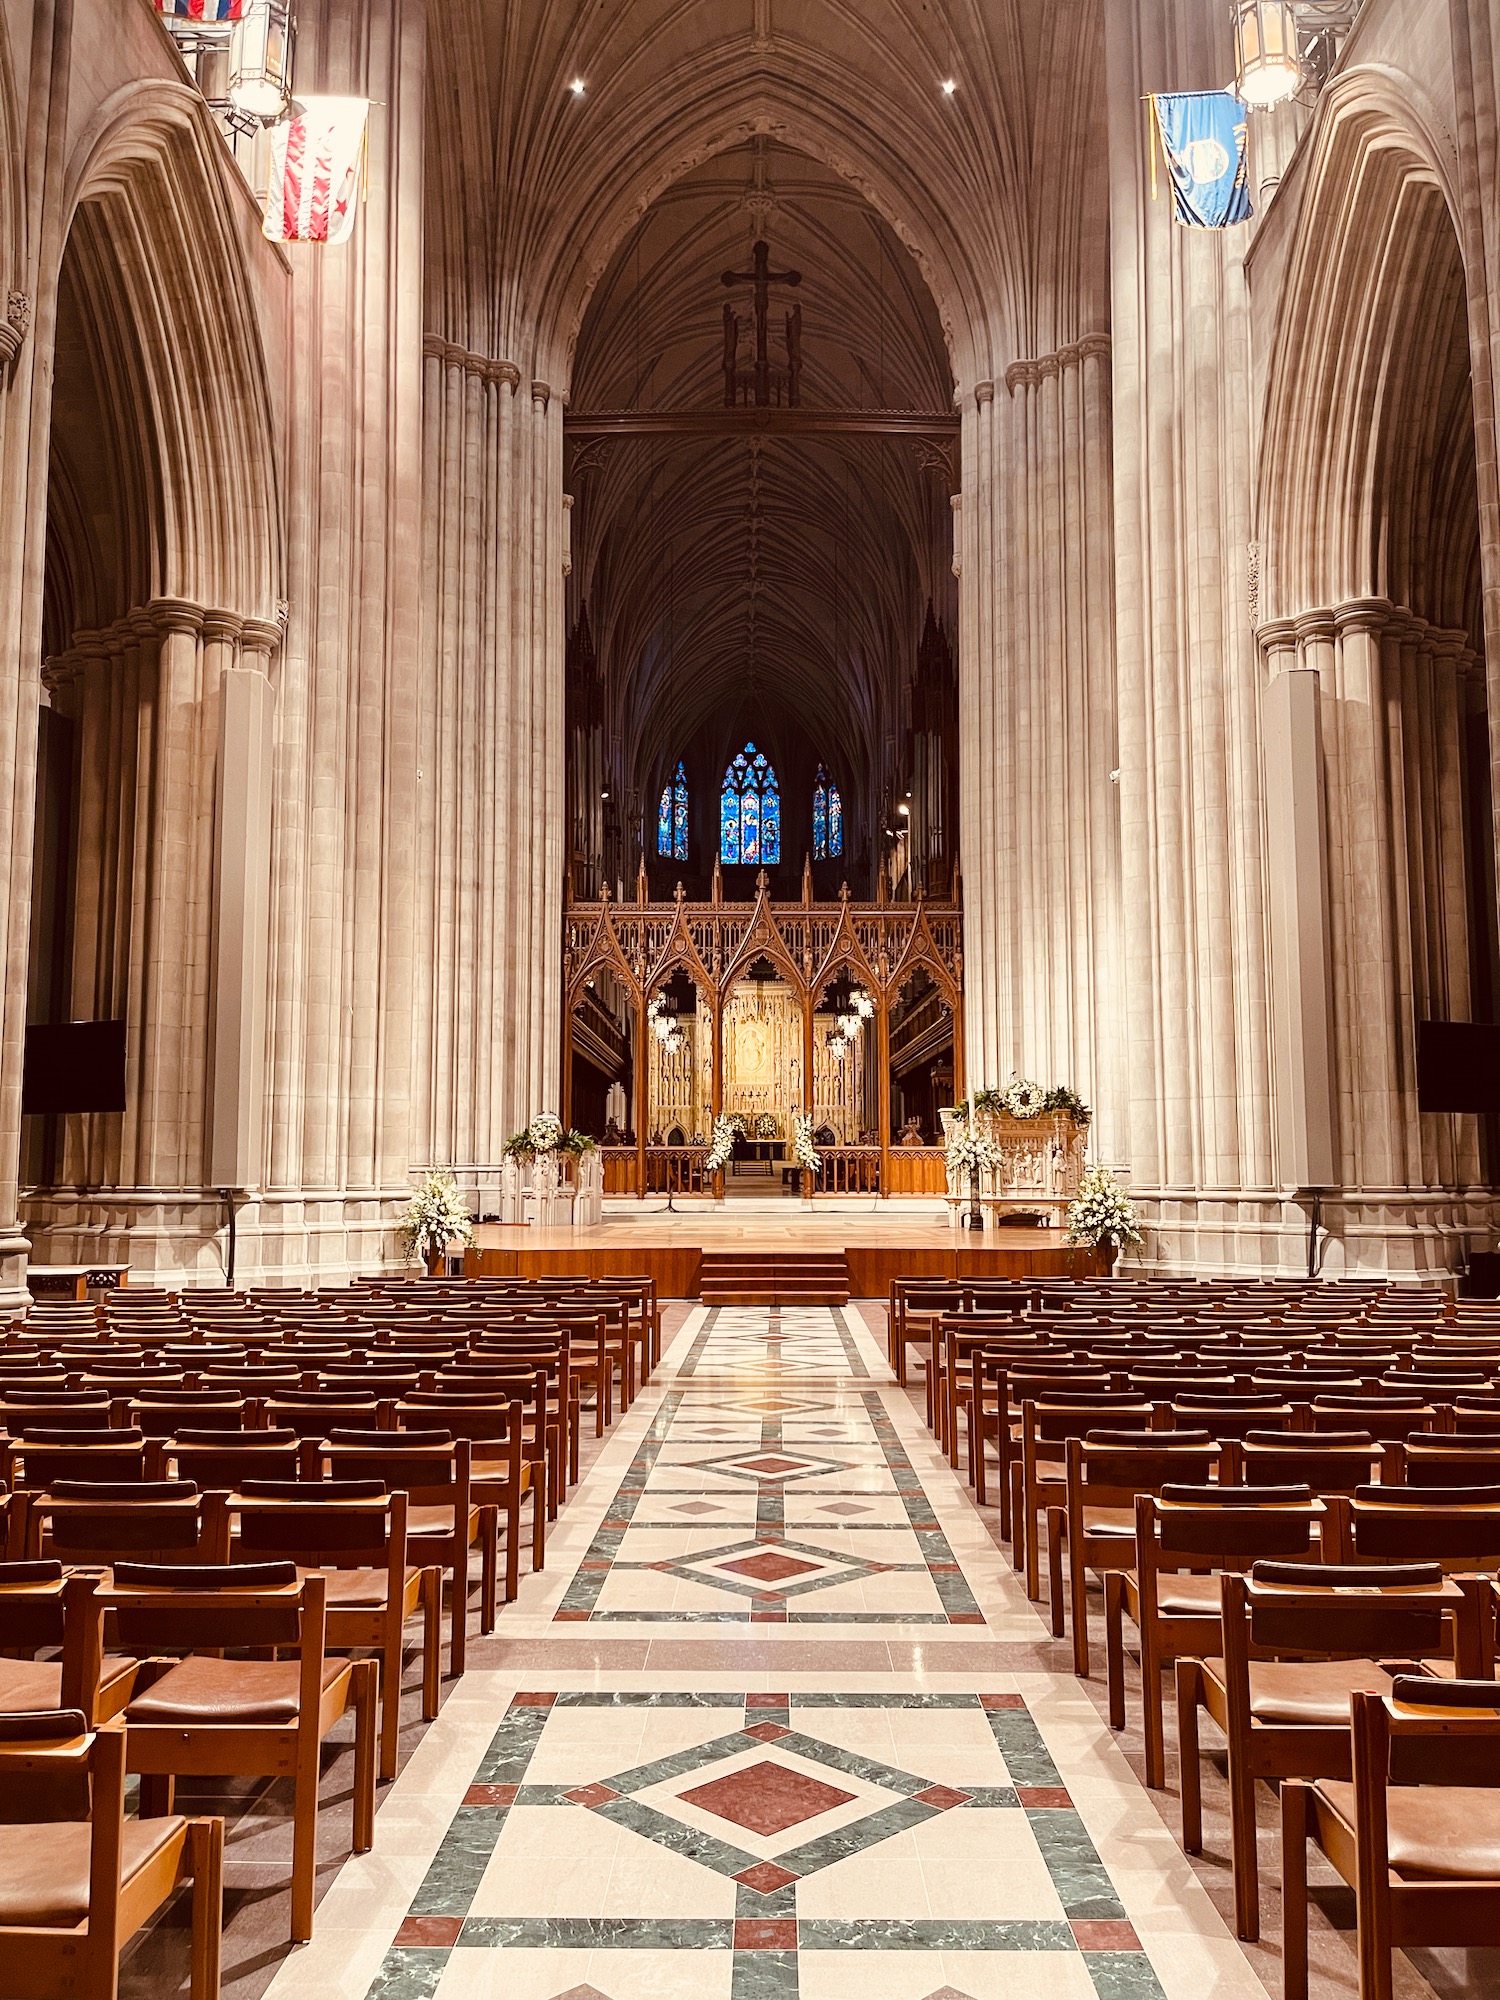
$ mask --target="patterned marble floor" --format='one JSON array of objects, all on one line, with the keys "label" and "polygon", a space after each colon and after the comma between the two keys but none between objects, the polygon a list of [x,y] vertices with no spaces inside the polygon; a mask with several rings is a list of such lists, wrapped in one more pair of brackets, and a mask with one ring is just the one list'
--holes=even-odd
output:
[{"label": "patterned marble floor", "polygon": [[318,1908],[316,1941],[282,1964],[271,2000],[794,2000],[1011,2000],[1258,2000],[1263,1990],[1080,1687],[1053,1656],[1040,1623],[958,1482],[934,1450],[856,1309],[695,1309],[655,1380],[602,1451],[564,1514],[543,1577],[530,1579],[381,1806],[375,1851],[346,1865]]}]

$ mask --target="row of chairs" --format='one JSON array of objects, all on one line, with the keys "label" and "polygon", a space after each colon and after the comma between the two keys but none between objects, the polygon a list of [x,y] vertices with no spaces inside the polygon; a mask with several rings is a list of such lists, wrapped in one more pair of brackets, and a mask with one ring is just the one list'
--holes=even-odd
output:
[{"label": "row of chairs", "polygon": [[[1477,1787],[1500,1777],[1500,1688],[1495,1679],[1500,1530],[1500,1322],[1460,1321],[1443,1302],[1325,1316],[1309,1293],[1271,1324],[1229,1324],[1186,1291],[1138,1310],[1059,1309],[1055,1291],[1030,1289],[999,1310],[993,1297],[937,1301],[916,1281],[892,1292],[891,1356],[921,1348],[932,1431],[982,1502],[997,1471],[1002,1533],[1035,1598],[1045,1557],[1053,1632],[1071,1634],[1076,1672],[1091,1674],[1090,1592],[1103,1586],[1110,1724],[1126,1726],[1127,1622],[1138,1634],[1147,1784],[1166,1785],[1164,1674],[1175,1687],[1185,1847],[1202,1846],[1198,1721],[1206,1713],[1226,1738],[1237,1930],[1250,1940],[1260,1929],[1254,1786],[1266,1778],[1282,1786],[1286,2000],[1306,2000],[1306,1845],[1316,1842],[1359,1892],[1362,1997],[1390,1993],[1389,1943],[1500,1940],[1500,1916],[1476,1914],[1500,1906],[1500,1793],[1474,1794],[1463,1806],[1478,1846],[1422,1836],[1447,1807],[1430,1791],[1454,1733],[1473,1736]],[[1441,1882],[1443,1895],[1413,1895],[1417,1879]]]},{"label": "row of chairs", "polygon": [[[37,1312],[0,1346],[0,1773],[29,1757],[99,1793],[104,1810],[85,1826],[49,1807],[49,1821],[105,1872],[65,1911],[71,1955],[91,1968],[83,1990],[113,1993],[114,1947],[189,1879],[194,1887],[193,1993],[205,2000],[217,1987],[222,1824],[172,1814],[177,1777],[284,1777],[293,1780],[292,1937],[312,1935],[319,1745],[342,1716],[354,1717],[354,1851],[372,1843],[376,1776],[395,1776],[408,1627],[418,1621],[423,1717],[436,1715],[442,1666],[443,1583],[449,1591],[451,1671],[462,1673],[474,1561],[479,1558],[480,1630],[494,1629],[500,1592],[518,1594],[523,1505],[529,1503],[532,1565],[543,1566],[547,1529],[579,1475],[580,1415],[592,1401],[600,1435],[660,1358],[660,1316],[651,1286],[483,1288],[415,1284],[335,1302],[230,1301],[139,1300],[76,1325]],[[0,1890],[0,1924],[34,1941],[46,1912]],[[140,1818],[123,1816],[124,1773],[140,1775]],[[119,1883],[100,1858],[112,1844]]]}]

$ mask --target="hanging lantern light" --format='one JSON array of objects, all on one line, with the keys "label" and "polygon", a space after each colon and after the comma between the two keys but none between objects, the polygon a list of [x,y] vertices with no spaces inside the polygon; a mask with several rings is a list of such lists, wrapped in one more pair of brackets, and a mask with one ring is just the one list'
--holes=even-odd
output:
[{"label": "hanging lantern light", "polygon": [[1290,98],[1300,85],[1301,75],[1293,0],[1233,0],[1237,94],[1244,103],[1255,108],[1265,108]]},{"label": "hanging lantern light", "polygon": [[295,33],[290,0],[245,0],[244,12],[234,25],[230,46],[228,92],[235,109],[269,123],[282,119],[291,100],[291,75]]}]

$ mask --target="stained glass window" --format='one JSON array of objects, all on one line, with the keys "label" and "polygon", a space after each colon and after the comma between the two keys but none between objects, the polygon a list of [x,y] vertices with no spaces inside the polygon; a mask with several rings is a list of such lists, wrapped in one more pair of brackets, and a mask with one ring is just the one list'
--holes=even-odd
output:
[{"label": "stained glass window", "polygon": [[688,785],[683,764],[680,760],[673,775],[664,787],[660,798],[658,816],[658,853],[663,857],[686,861],[688,857]]},{"label": "stained glass window", "polygon": [[721,791],[720,860],[725,863],[780,864],[780,801],[776,772],[752,741],[729,763]]},{"label": "stained glass window", "polygon": [[813,854],[815,859],[839,858],[842,853],[842,805],[838,785],[828,778],[825,768],[820,764],[817,771],[813,796]]}]

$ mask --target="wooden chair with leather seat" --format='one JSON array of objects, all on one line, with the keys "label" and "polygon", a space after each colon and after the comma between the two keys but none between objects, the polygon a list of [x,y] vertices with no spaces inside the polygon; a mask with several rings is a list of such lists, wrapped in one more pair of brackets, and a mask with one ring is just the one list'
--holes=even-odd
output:
[{"label": "wooden chair with leather seat", "polygon": [[137,1663],[133,1658],[103,1653],[103,1608],[97,1597],[99,1577],[87,1571],[65,1576],[60,1561],[0,1562],[0,1712],[15,1713],[65,1708],[82,1712],[90,1728],[122,1711],[133,1689]]},{"label": "wooden chair with leather seat", "polygon": [[164,1564],[228,1561],[228,1526],[222,1493],[202,1494],[191,1481],[123,1483],[60,1481],[44,1492],[18,1495],[25,1509],[25,1553],[30,1560],[51,1553],[66,1564],[108,1566],[121,1559]]},{"label": "wooden chair with leather seat", "polygon": [[147,1440],[147,1476],[159,1480],[174,1478],[195,1482],[201,1490],[234,1491],[248,1478],[297,1479],[302,1456],[301,1440],[293,1430],[257,1430],[235,1433],[183,1429],[171,1437]]},{"label": "wooden chair with leather seat", "polygon": [[[450,1670],[456,1676],[465,1671],[470,1550],[480,1550],[482,1607],[493,1605],[498,1554],[498,1509],[475,1502],[472,1492],[472,1446],[448,1432],[403,1432],[393,1429],[376,1431],[334,1431],[325,1439],[305,1441],[303,1475],[340,1481],[378,1481],[388,1492],[403,1491],[408,1497],[408,1553],[420,1566],[436,1565],[448,1574],[450,1591]],[[493,1629],[493,1616],[487,1623],[482,1609],[481,1630]]]},{"label": "wooden chair with leather seat", "polygon": [[381,1702],[380,1777],[388,1782],[396,1776],[405,1626],[420,1608],[422,1615],[421,1668],[422,1716],[430,1721],[438,1714],[441,1664],[441,1571],[436,1565],[418,1566],[408,1562],[407,1493],[387,1494],[379,1482],[306,1482],[253,1478],[229,1497],[229,1512],[236,1529],[234,1552],[238,1560],[255,1564],[292,1558],[303,1572],[316,1567],[325,1578],[326,1646],[329,1651],[374,1649],[379,1657]]},{"label": "wooden chair with leather seat", "polygon": [[1033,1397],[1029,1380],[1021,1385],[1028,1391],[1020,1409],[1018,1432],[1010,1462],[1012,1566],[1024,1573],[1027,1596],[1034,1600],[1040,1596],[1040,1525],[1049,1503],[1061,1500],[1065,1491],[1067,1441],[1095,1430],[1117,1429],[1146,1430],[1154,1423],[1154,1406],[1128,1392],[1111,1392],[1104,1384],[1107,1378],[1095,1377],[1088,1384],[1051,1381]]},{"label": "wooden chair with leather seat", "polygon": [[1207,1485],[1220,1471],[1224,1448],[1205,1431],[1098,1431],[1066,1440],[1066,1479],[1063,1504],[1047,1506],[1047,1532],[1052,1632],[1056,1638],[1064,1634],[1064,1564],[1067,1568],[1075,1673],[1082,1679],[1090,1674],[1087,1596],[1087,1575],[1134,1567],[1137,1496],[1161,1491],[1167,1485]]},{"label": "wooden chair with leather seat", "polygon": [[1251,1430],[1226,1445],[1226,1480],[1253,1487],[1303,1485],[1316,1495],[1352,1494],[1357,1487],[1370,1483],[1378,1469],[1389,1464],[1391,1447],[1381,1445],[1366,1432],[1354,1429],[1327,1432]]},{"label": "wooden chair with leather seat", "polygon": [[192,1884],[191,2000],[219,2000],[224,1820],[173,1816],[144,1820],[125,1818],[126,1737],[118,1722],[93,1729],[77,1709],[0,1716],[0,1960],[4,1990],[16,2000],[116,2000],[121,1949],[188,1883]]},{"label": "wooden chair with leather seat", "polygon": [[1351,1703],[1352,1771],[1350,1780],[1290,1779],[1281,1787],[1284,2000],[1308,2000],[1308,1841],[1314,1842],[1355,1894],[1359,2000],[1393,2000],[1393,1951],[1414,1946],[1472,1947],[1500,1945],[1500,1689],[1493,1680],[1455,1681],[1399,1676],[1387,1692],[1356,1691]]},{"label": "wooden chair with leather seat", "polygon": [[1254,1789],[1256,1779],[1349,1776],[1349,1697],[1361,1689],[1391,1690],[1396,1672],[1420,1672],[1419,1662],[1452,1658],[1461,1676],[1471,1675],[1482,1651],[1480,1597],[1444,1576],[1436,1562],[1378,1567],[1259,1562],[1249,1576],[1221,1576],[1222,1656],[1178,1660],[1176,1671],[1184,1849],[1194,1855],[1202,1850],[1198,1710],[1206,1711],[1227,1739],[1236,1933],[1247,1942],[1259,1937],[1259,1886]]},{"label": "wooden chair with leather seat", "polygon": [[[313,1925],[320,1754],[322,1740],[352,1707],[355,1717],[352,1851],[366,1853],[373,1843],[378,1694],[376,1662],[326,1658],[326,1581],[319,1570],[300,1577],[294,1563],[178,1567],[117,1563],[108,1597],[122,1645],[140,1653],[184,1655],[147,1682],[144,1673],[124,1714],[128,1735],[128,1768],[142,1777],[142,1814],[171,1812],[173,1784],[178,1776],[289,1778],[294,1787],[291,1930],[294,1943],[310,1940]],[[265,1649],[294,1658],[232,1658],[228,1654]]]},{"label": "wooden chair with leather seat", "polygon": [[[434,1404],[403,1402],[395,1407],[397,1427],[413,1433],[443,1429],[448,1435],[467,1439],[471,1447],[472,1498],[481,1506],[494,1506],[505,1525],[505,1602],[513,1602],[519,1594],[519,1560],[522,1507],[528,1495],[531,1503],[533,1573],[544,1569],[547,1512],[545,1448],[525,1424],[525,1406],[519,1397],[507,1393],[505,1400]],[[486,1629],[493,1628],[497,1609],[492,1602],[485,1607]],[[506,1391],[535,1386],[525,1381],[506,1383]]]},{"label": "wooden chair with leather seat", "polygon": [[1184,1657],[1201,1657],[1222,1651],[1219,1574],[1245,1571],[1260,1559],[1316,1560],[1328,1516],[1326,1506],[1306,1487],[1258,1488],[1170,1486],[1136,1498],[1134,1568],[1109,1570],[1104,1579],[1109,1726],[1120,1731],[1126,1726],[1123,1619],[1128,1613],[1139,1633],[1146,1784],[1159,1791],[1166,1783],[1162,1671]]}]

